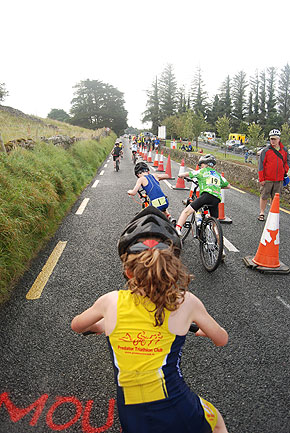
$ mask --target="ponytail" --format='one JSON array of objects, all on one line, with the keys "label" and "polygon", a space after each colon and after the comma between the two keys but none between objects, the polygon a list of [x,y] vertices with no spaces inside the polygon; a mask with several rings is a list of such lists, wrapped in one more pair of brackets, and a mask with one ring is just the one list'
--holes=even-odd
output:
[{"label": "ponytail", "polygon": [[171,247],[163,250],[157,249],[149,249],[137,254],[125,254],[121,257],[125,273],[129,276],[126,286],[132,293],[147,297],[155,306],[154,312],[155,322],[155,326],[160,326],[164,323],[165,314],[164,310],[175,311],[184,300],[185,294],[188,289],[191,277],[180,260],[174,253],[174,249]]}]

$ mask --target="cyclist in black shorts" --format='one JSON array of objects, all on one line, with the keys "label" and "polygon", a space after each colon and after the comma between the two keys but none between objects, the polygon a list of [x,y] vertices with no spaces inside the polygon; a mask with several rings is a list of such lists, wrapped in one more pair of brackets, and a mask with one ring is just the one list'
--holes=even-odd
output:
[{"label": "cyclist in black shorts", "polygon": [[116,159],[118,159],[120,164],[120,156],[122,153],[122,149],[119,142],[116,142],[114,147],[111,153],[113,156],[114,165],[114,169],[116,169]]},{"label": "cyclist in black shorts", "polygon": [[218,218],[218,206],[221,200],[221,188],[230,188],[229,182],[219,173],[212,168],[216,163],[215,156],[208,154],[199,158],[198,166],[201,168],[197,171],[187,172],[181,174],[180,177],[185,177],[196,178],[198,181],[200,192],[200,197],[188,204],[181,214],[176,225],[176,229],[179,234],[183,225],[187,219],[192,213],[197,211],[206,204],[209,208],[209,211],[211,216]]}]

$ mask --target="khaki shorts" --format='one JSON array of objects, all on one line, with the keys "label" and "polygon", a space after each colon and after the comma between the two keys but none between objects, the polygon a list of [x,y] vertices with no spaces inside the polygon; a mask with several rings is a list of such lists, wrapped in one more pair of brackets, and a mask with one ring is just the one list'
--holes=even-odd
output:
[{"label": "khaki shorts", "polygon": [[262,186],[260,186],[260,191],[261,197],[264,201],[265,200],[271,197],[272,198],[274,198],[275,194],[275,193],[279,193],[281,196],[283,184],[283,181],[265,181],[265,184]]}]

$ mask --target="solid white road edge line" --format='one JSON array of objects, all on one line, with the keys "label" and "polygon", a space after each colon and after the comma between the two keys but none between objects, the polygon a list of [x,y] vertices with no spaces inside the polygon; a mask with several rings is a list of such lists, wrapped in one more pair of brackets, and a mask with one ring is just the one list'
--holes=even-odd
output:
[{"label": "solid white road edge line", "polygon": [[169,183],[171,182],[169,182],[165,179],[163,179],[162,182],[163,182],[171,189],[174,187]]},{"label": "solid white road edge line", "polygon": [[85,198],[76,212],[76,215],[81,215],[84,211],[90,199],[89,198]]}]

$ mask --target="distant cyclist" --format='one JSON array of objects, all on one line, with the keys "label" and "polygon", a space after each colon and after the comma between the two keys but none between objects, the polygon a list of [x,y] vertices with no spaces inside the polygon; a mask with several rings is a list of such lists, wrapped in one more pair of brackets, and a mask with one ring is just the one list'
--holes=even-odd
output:
[{"label": "distant cyclist", "polygon": [[116,142],[113,149],[111,153],[113,155],[114,169],[116,169],[116,161],[118,158],[119,164],[120,162],[120,157],[122,153],[122,149],[119,142]]},{"label": "distant cyclist", "polygon": [[229,182],[219,173],[212,168],[216,163],[215,157],[211,154],[203,155],[199,160],[198,165],[200,170],[182,173],[179,177],[185,177],[196,178],[198,182],[200,193],[200,197],[188,204],[181,214],[177,222],[176,227],[178,233],[181,234],[181,229],[188,217],[205,205],[209,207],[209,211],[211,216],[218,218],[218,206],[221,200],[221,189],[225,189],[230,188]]},{"label": "distant cyclist", "polygon": [[171,216],[167,209],[169,205],[168,199],[163,192],[158,181],[169,178],[169,175],[166,173],[157,173],[151,174],[148,165],[144,162],[140,162],[136,164],[134,171],[138,179],[135,186],[132,190],[127,190],[128,194],[133,196],[136,195],[139,189],[142,188],[144,189],[149,199],[151,205],[157,208],[161,211],[171,220]]},{"label": "distant cyclist", "polygon": [[[73,331],[80,333],[91,331],[98,334],[105,333],[111,355],[117,388],[117,402],[119,417],[123,433],[228,433],[221,414],[212,404],[193,392],[185,382],[180,368],[182,351],[191,323],[195,322],[199,328],[195,335],[199,337],[206,337],[217,346],[225,346],[228,341],[228,334],[207,311],[202,302],[188,290],[190,276],[179,258],[181,242],[175,230],[162,213],[150,206],[138,214],[125,229],[120,238],[118,245],[119,254],[122,261],[124,274],[128,279],[125,289],[111,291],[97,299],[93,305],[72,320],[71,327]],[[217,390],[219,383],[214,383]],[[104,377],[100,371],[100,377]]]},{"label": "distant cyclist", "polygon": [[138,142],[134,141],[131,146],[132,156],[132,160],[134,160],[134,155],[138,154],[137,153],[138,148],[137,143]]}]

